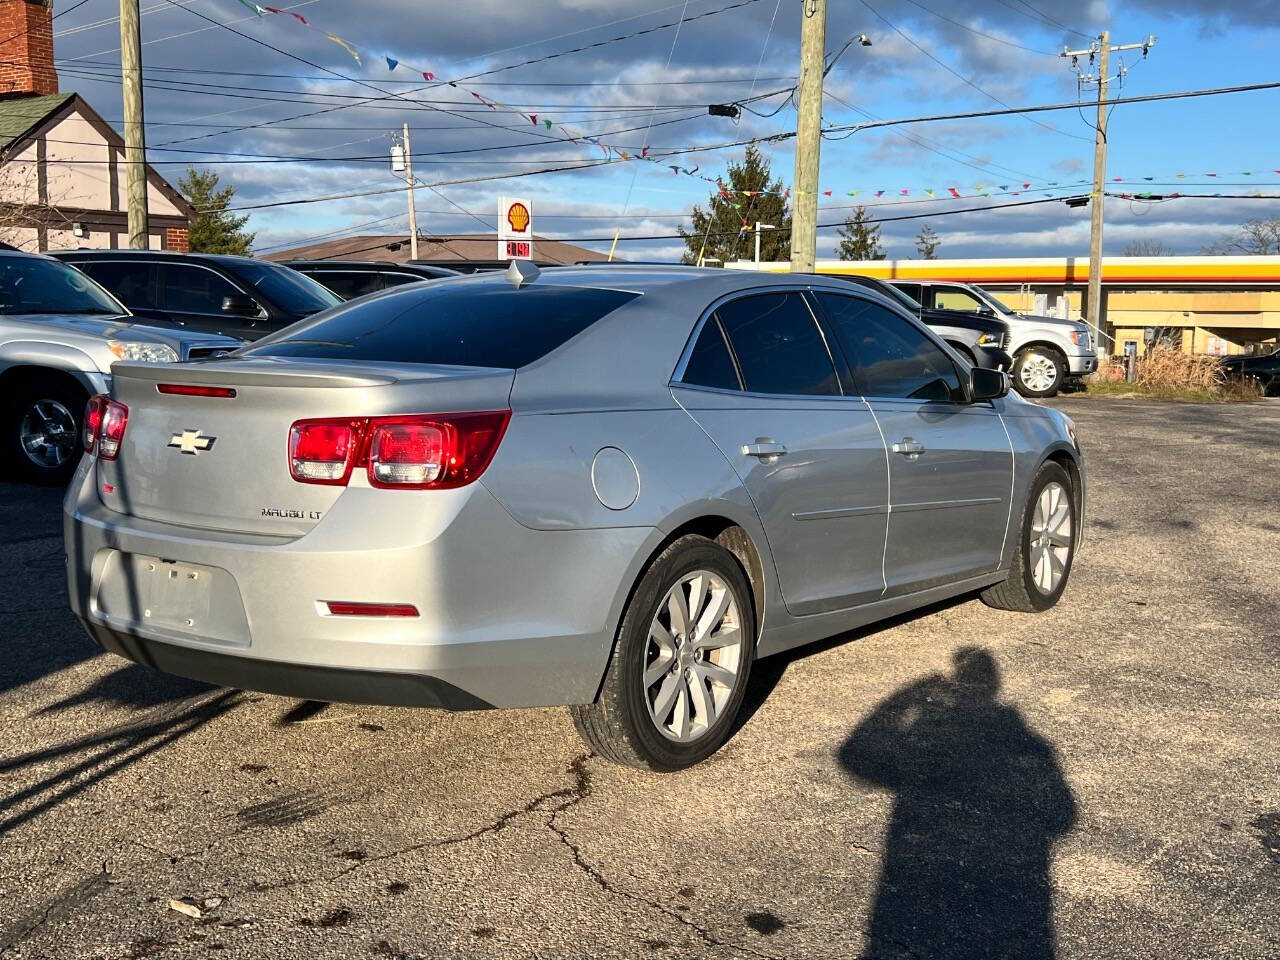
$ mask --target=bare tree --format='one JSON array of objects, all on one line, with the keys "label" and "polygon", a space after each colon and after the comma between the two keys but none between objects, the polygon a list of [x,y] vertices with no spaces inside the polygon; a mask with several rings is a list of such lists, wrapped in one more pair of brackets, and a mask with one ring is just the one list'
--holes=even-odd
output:
[{"label": "bare tree", "polygon": [[36,164],[18,161],[10,162],[11,157],[7,154],[0,154],[0,242],[16,248],[33,252],[39,249],[39,228],[55,223],[70,223],[57,207],[58,202],[65,197],[69,188],[61,183],[66,176],[48,176],[45,188],[47,202],[40,203],[39,172]]},{"label": "bare tree", "polygon": [[1222,235],[1215,241],[1204,248],[1203,253],[1214,255],[1244,254],[1249,255],[1280,255],[1280,216],[1264,219],[1253,219],[1247,220],[1232,232]]},{"label": "bare tree", "polygon": [[1172,256],[1177,253],[1172,247],[1159,240],[1136,240],[1126,244],[1122,254],[1127,257],[1149,257]]}]

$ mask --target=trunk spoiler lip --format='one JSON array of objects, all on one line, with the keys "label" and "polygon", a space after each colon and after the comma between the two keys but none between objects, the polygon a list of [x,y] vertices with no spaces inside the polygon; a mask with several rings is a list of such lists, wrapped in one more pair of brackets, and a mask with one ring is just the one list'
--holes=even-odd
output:
[{"label": "trunk spoiler lip", "polygon": [[514,377],[514,370],[495,368],[423,365],[410,369],[402,365],[383,372],[367,367],[355,367],[350,372],[327,364],[292,365],[256,360],[218,360],[214,361],[175,364],[131,362],[112,363],[111,370],[113,377],[145,382],[219,386],[362,388],[386,386],[404,382],[446,380],[479,380],[497,376]]}]

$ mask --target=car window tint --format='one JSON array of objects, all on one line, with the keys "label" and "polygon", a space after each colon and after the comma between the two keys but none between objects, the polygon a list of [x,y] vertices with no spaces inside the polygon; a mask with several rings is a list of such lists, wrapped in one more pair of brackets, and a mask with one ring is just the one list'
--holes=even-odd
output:
[{"label": "car window tint", "polygon": [[310,277],[283,265],[266,261],[235,258],[226,262],[224,268],[238,280],[248,285],[252,292],[259,293],[286,313],[298,317],[307,316],[339,304],[340,298]]},{"label": "car window tint", "polygon": [[973,312],[977,312],[985,306],[978,298],[963,290],[952,288],[939,287],[934,290],[935,309]]},{"label": "car window tint", "polygon": [[684,384],[732,390],[741,390],[741,384],[718,320],[713,316],[706,322],[692,350],[682,378]]},{"label": "car window tint", "polygon": [[920,303],[924,302],[922,298],[922,288],[921,284],[915,283],[905,283],[895,282],[892,285],[902,292],[906,294],[914,300]]},{"label": "car window tint", "polygon": [[208,314],[221,314],[223,297],[244,294],[228,281],[212,271],[202,267],[165,263],[158,266],[164,291],[165,308],[169,311]]},{"label": "car window tint", "polygon": [[346,301],[378,290],[377,275],[350,271],[314,271],[307,274]]},{"label": "car window tint", "polygon": [[792,395],[836,395],[840,393],[839,382],[818,326],[799,291],[751,296],[730,302],[716,310],[738,363],[745,390],[757,393]]},{"label": "car window tint", "polygon": [[151,264],[142,262],[106,261],[84,261],[73,264],[113,294],[130,309],[152,309],[156,308],[154,276]]},{"label": "car window tint", "polygon": [[834,330],[855,369],[865,396],[936,401],[961,401],[965,398],[955,366],[944,352],[920,330],[907,320],[878,305],[858,298],[819,293],[818,298],[831,319]]},{"label": "car window tint", "polygon": [[523,367],[556,349],[603,317],[639,296],[635,292],[541,284],[516,289],[504,280],[500,282],[409,286],[350,302],[262,340],[243,352],[244,356],[274,356],[512,368]]}]

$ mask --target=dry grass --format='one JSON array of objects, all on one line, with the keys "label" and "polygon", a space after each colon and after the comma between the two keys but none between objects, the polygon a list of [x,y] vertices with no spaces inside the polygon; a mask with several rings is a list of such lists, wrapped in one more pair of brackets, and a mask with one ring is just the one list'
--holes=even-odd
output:
[{"label": "dry grass", "polygon": [[1256,400],[1259,396],[1258,390],[1251,385],[1227,379],[1219,357],[1186,354],[1170,349],[1155,349],[1148,356],[1137,359],[1136,382],[1124,382],[1124,364],[1118,357],[1103,362],[1098,372],[1086,380],[1089,392],[1095,395],[1118,397],[1141,397],[1198,402],[1223,402]]}]

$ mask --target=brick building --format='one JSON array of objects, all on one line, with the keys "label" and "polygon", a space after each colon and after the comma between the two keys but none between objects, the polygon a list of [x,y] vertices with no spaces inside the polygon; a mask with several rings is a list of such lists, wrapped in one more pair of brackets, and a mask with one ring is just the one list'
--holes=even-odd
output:
[{"label": "brick building", "polygon": [[[0,0],[0,241],[30,252],[82,247],[108,248],[127,245],[126,183],[123,138],[75,92],[60,92],[53,54],[52,0]],[[150,246],[154,249],[186,250],[192,208],[176,190],[148,165],[147,169]]]}]

